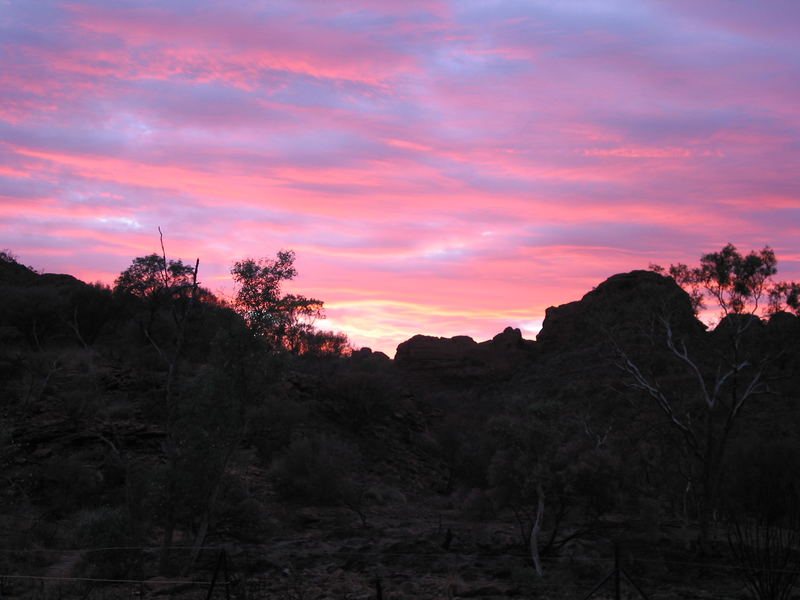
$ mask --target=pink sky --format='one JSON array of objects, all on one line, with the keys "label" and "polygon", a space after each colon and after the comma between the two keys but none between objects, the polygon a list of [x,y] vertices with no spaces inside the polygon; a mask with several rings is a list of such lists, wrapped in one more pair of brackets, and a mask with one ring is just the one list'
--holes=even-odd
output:
[{"label": "pink sky", "polygon": [[751,2],[735,0],[458,0],[250,1],[172,0],[0,0],[0,243],[35,268],[109,282],[136,257],[158,250],[158,227],[163,228],[170,257],[201,261],[201,279],[207,287],[230,295],[230,264],[244,257],[273,257],[279,248],[295,249],[299,274],[291,289],[326,301],[328,319],[320,326],[345,331],[355,343],[393,354],[397,344],[417,333],[445,336],[465,334],[483,341],[511,324],[533,339],[548,306],[576,299],[613,273],[678,261],[691,262],[731,241],[743,252],[769,244],[777,251],[780,277],[800,280],[800,44],[797,40],[800,4],[794,0]]}]

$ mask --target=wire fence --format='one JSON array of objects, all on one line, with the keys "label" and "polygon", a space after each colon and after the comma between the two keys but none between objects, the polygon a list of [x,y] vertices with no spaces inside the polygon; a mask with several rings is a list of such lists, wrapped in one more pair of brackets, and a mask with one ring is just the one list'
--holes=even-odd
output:
[{"label": "wire fence", "polygon": [[[530,558],[525,552],[491,552],[444,549],[426,551],[408,550],[319,550],[306,557],[305,564],[330,565],[322,576],[317,569],[298,567],[288,557],[284,566],[273,564],[262,573],[244,572],[228,554],[226,546],[204,546],[191,577],[161,577],[154,574],[157,547],[110,546],[104,547],[41,549],[0,548],[0,555],[7,557],[22,557],[44,552],[50,555],[70,558],[105,554],[117,559],[125,553],[142,558],[145,563],[141,577],[113,577],[54,574],[53,565],[48,571],[38,573],[0,572],[0,600],[15,597],[37,600],[64,600],[75,598],[86,600],[137,600],[150,597],[176,597],[236,600],[258,600],[272,598],[283,600],[303,600],[319,597],[322,589],[347,586],[347,563],[356,558],[358,563],[353,569],[362,575],[356,587],[362,590],[368,584],[372,586],[371,598],[379,598],[382,590],[389,594],[396,581],[416,579],[441,588],[441,597],[453,597],[460,578],[457,568],[452,574],[428,573],[412,568],[402,561],[412,557],[415,564],[433,563],[435,559],[447,556],[462,564],[475,564],[488,559],[505,560],[520,567]],[[689,575],[690,569],[728,579],[745,574],[745,567],[732,563],[710,560],[681,560],[664,557],[654,558],[640,555],[621,560],[637,568],[632,577],[644,598],[647,590],[659,590],[663,585],[663,578],[653,574],[660,568]],[[553,597],[589,598],[593,582],[535,579],[531,566],[523,588],[529,593],[554,594]],[[612,553],[610,547],[607,556],[541,557],[548,570],[568,565],[587,565],[593,574],[610,573],[621,568],[619,554]],[[192,547],[173,547],[176,553],[191,552]],[[800,574],[794,570],[775,568],[774,572]],[[250,554],[259,554],[258,546],[247,549]],[[351,598],[345,592],[338,597]]]},{"label": "wire fence", "polygon": [[[230,580],[225,549],[217,547],[202,548],[189,576],[157,576],[157,558],[160,549],[155,547],[105,546],[103,547],[30,549],[0,548],[1,565],[0,574],[0,600],[12,597],[29,598],[33,600],[65,600],[73,598],[102,600],[133,599],[155,596],[182,596],[220,598],[219,591],[229,597]],[[189,553],[196,549],[178,546],[170,549],[172,554]]]}]

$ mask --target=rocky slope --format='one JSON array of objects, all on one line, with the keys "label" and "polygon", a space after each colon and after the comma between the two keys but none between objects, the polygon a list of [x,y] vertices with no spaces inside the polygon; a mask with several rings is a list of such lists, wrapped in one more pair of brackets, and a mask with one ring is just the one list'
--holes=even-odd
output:
[{"label": "rocky slope", "polygon": [[[729,573],[711,565],[730,564],[722,529],[702,557],[688,550],[694,535],[683,478],[686,452],[656,406],[634,388],[618,363],[623,352],[685,394],[689,411],[693,382],[665,347],[665,322],[675,337],[710,360],[728,347],[730,320],[710,332],[694,317],[688,296],[670,279],[644,270],[615,275],[577,301],[549,309],[537,341],[523,339],[518,329],[508,328],[487,342],[417,335],[399,346],[394,360],[363,348],[346,358],[307,358],[267,354],[230,311],[217,305],[201,306],[186,331],[187,349],[173,366],[162,357],[175,349],[171,314],[65,276],[41,276],[16,264],[0,263],[0,394],[0,455],[6,487],[0,499],[0,572],[9,575],[143,580],[142,593],[194,596],[211,577],[222,548],[228,556],[232,591],[246,597],[319,598],[583,597],[609,571],[613,540],[623,540],[625,566],[654,597],[714,597],[737,593]],[[797,317],[782,313],[748,328],[747,349],[769,365],[769,394],[754,399],[745,410],[746,425],[733,431],[732,460],[775,441],[791,445],[800,420],[796,400],[800,328]],[[83,580],[9,579],[3,593],[32,594],[46,580],[53,594],[69,597],[88,593]],[[534,572],[528,542],[540,495],[545,498],[541,534],[543,576]],[[686,582],[703,571],[709,576],[704,587],[687,589]],[[163,549],[168,527],[174,528],[166,564]],[[109,595],[131,592],[121,583]]]}]

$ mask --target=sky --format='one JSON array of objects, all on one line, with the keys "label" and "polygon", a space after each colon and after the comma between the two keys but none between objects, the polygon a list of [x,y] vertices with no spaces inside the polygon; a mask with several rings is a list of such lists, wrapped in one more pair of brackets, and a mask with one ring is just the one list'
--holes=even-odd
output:
[{"label": "sky", "polygon": [[691,264],[729,242],[745,252],[768,244],[777,251],[780,278],[800,280],[800,2],[793,0],[275,0],[0,0],[0,244],[33,268],[109,283],[136,258],[159,250],[158,226],[162,229],[168,256],[193,263],[199,257],[201,284],[222,295],[232,294],[230,268],[235,259],[273,257],[279,249],[294,249],[299,275],[286,290],[325,300],[327,319],[318,326],[346,332],[356,347],[369,346],[392,356],[397,344],[417,333],[440,336],[469,335],[481,342],[512,325],[534,339],[548,307],[575,300],[614,273],[681,261]]}]

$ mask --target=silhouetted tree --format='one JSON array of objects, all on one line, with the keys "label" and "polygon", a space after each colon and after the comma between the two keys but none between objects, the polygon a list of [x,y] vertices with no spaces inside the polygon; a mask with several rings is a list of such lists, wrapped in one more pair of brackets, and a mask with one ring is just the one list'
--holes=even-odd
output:
[{"label": "silhouetted tree", "polygon": [[302,327],[293,329],[287,342],[288,349],[297,354],[301,354],[306,356],[325,357],[341,356],[350,354],[351,349],[349,340],[345,333],[315,329],[311,323],[307,323]]},{"label": "silhouetted tree", "polygon": [[[180,478],[183,441],[182,437],[188,428],[181,422],[182,393],[180,372],[185,350],[190,318],[199,300],[200,290],[197,279],[199,258],[193,268],[183,264],[181,260],[167,260],[162,234],[161,239],[162,255],[154,254],[134,259],[130,267],[121,273],[115,283],[114,292],[119,295],[128,295],[146,300],[149,306],[149,317],[142,331],[167,368],[164,390],[164,402],[161,412],[163,425],[167,435],[163,446],[166,460],[167,482],[164,494],[163,534],[159,563],[160,572],[167,572],[170,568],[170,554],[175,530],[179,520],[178,507],[182,484]],[[158,337],[152,331],[156,315],[165,310],[171,316],[170,323]]]},{"label": "silhouetted tree", "polygon": [[281,287],[283,282],[293,280],[297,273],[294,266],[295,254],[290,250],[282,250],[277,253],[277,258],[256,260],[249,258],[236,262],[231,271],[238,288],[233,307],[245,320],[253,332],[265,338],[277,349],[285,349],[299,351],[299,340],[313,331],[313,319],[323,318],[323,301],[294,294],[283,294]]},{"label": "silhouetted tree", "polygon": [[[718,503],[725,456],[731,433],[746,403],[753,397],[766,391],[770,356],[762,351],[754,341],[761,316],[776,308],[776,303],[768,304],[777,284],[771,280],[777,270],[775,254],[769,247],[743,256],[729,243],[721,251],[703,255],[698,268],[680,264],[670,266],[668,272],[691,296],[695,310],[701,310],[709,300],[718,306],[722,320],[711,336],[704,339],[685,339],[675,332],[668,316],[659,319],[671,363],[658,371],[645,369],[642,362],[618,347],[619,365],[630,377],[630,385],[651,397],[680,436],[691,459],[690,470],[687,474],[687,487],[696,490],[701,541],[705,540]],[[652,264],[651,270],[664,274],[665,269]]]},{"label": "silhouetted tree", "polygon": [[147,299],[154,299],[166,296],[180,295],[192,289],[193,283],[194,268],[188,265],[184,265],[181,260],[168,260],[163,256],[154,253],[146,256],[134,258],[130,266],[117,277],[113,289],[117,293],[125,293]]},{"label": "silhouetted tree", "polygon": [[779,282],[770,289],[770,312],[774,313],[786,308],[800,317],[800,283],[796,282]]},{"label": "silhouetted tree", "polygon": [[[708,300],[714,301],[723,317],[733,314],[758,314],[764,310],[770,298],[779,298],[776,287],[787,285],[774,282],[770,279],[777,271],[777,260],[773,251],[768,245],[758,252],[752,251],[744,256],[731,244],[727,244],[721,251],[701,256],[700,266],[691,268],[682,263],[671,265],[668,270],[669,275],[690,294],[696,311],[705,308]],[[651,269],[663,274],[666,270],[658,265],[651,265]]]},{"label": "silhouetted tree", "polygon": [[557,552],[571,541],[596,532],[604,527],[599,517],[615,508],[620,469],[614,465],[614,459],[603,449],[595,447],[591,440],[583,435],[563,412],[563,406],[550,406],[549,402],[519,399],[508,407],[506,412],[489,422],[498,440],[497,449],[487,470],[491,494],[499,504],[512,510],[519,526],[520,538],[526,547],[538,574],[542,575],[541,557]]},{"label": "silhouetted tree", "polygon": [[139,323],[146,337],[153,343],[152,332],[158,313],[164,309],[170,309],[176,325],[181,319],[176,300],[186,300],[191,297],[197,299],[199,290],[195,277],[197,265],[194,268],[183,264],[181,260],[168,260],[165,254],[159,255],[154,253],[146,256],[134,258],[130,266],[117,277],[113,290],[117,296],[132,296],[145,301],[147,306],[146,321]]}]

